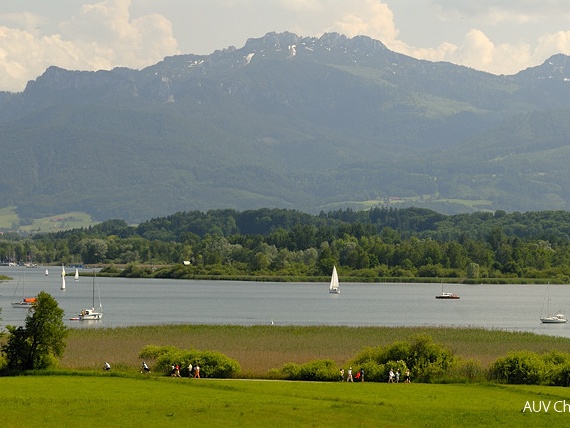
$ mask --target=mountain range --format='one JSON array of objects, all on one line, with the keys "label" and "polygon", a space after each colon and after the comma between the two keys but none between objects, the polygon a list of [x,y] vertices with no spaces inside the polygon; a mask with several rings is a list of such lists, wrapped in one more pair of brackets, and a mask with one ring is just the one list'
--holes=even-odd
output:
[{"label": "mountain range", "polygon": [[449,63],[420,60],[391,51],[382,42],[363,36],[351,38],[332,32],[317,37],[301,37],[286,31],[248,40],[242,48],[231,47],[205,55],[176,55],[141,70],[122,68],[93,72],[66,70],[52,66],[18,93],[0,92],[0,207],[15,206],[21,218],[37,218],[69,211],[84,211],[99,221],[117,217],[132,223],[181,211],[227,208],[245,210],[266,207],[292,208],[312,213],[347,207],[358,209],[381,205],[425,207],[448,214],[484,210],[527,211],[568,209],[570,202],[570,175],[567,165],[570,154],[570,57],[558,53],[541,64],[512,75],[498,76]]}]

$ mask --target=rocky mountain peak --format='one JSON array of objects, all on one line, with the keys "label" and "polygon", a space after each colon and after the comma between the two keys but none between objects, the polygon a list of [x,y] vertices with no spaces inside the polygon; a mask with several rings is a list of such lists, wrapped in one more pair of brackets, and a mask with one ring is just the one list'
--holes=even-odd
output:
[{"label": "rocky mountain peak", "polygon": [[547,79],[562,80],[560,81],[570,82],[570,56],[562,54],[556,54],[547,59],[544,63],[538,66],[529,68],[518,73],[516,76],[524,76],[524,77],[542,80]]}]

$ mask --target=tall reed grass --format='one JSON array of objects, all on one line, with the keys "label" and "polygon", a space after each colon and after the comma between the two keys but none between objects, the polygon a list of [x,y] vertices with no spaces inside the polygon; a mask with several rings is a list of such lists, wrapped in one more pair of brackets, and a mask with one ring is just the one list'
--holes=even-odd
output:
[{"label": "tall reed grass", "polygon": [[523,350],[542,353],[554,350],[570,353],[570,339],[522,332],[511,332],[473,328],[395,327],[267,326],[164,325],[154,326],[118,328],[72,329],[67,341],[67,348],[61,361],[60,367],[67,369],[100,369],[105,361],[109,361],[113,367],[121,366],[128,370],[138,370],[141,363],[138,355],[145,345],[172,346],[182,349],[193,349],[218,351],[238,361],[245,377],[264,377],[270,370],[280,368],[287,363],[296,363],[300,364],[319,359],[332,359],[340,368],[363,348],[389,345],[419,333],[429,334],[437,342],[448,346],[455,355],[485,367],[510,351]]}]

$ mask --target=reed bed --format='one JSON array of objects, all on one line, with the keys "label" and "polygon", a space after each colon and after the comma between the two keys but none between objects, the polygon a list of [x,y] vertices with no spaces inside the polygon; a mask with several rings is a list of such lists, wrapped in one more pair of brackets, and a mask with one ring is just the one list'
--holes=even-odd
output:
[{"label": "reed bed", "polygon": [[172,346],[182,349],[214,350],[238,361],[245,377],[263,377],[270,370],[280,368],[287,363],[303,363],[318,359],[331,359],[341,367],[364,347],[383,346],[407,339],[412,335],[422,333],[431,335],[436,342],[446,345],[458,356],[479,362],[484,366],[514,350],[527,350],[540,353],[555,350],[570,353],[570,339],[522,332],[512,332],[472,328],[402,327],[261,326],[197,325],[163,325],[153,326],[118,328],[71,329],[65,353],[60,363],[62,369],[100,369],[105,361],[109,361],[114,367],[121,367],[127,370],[137,370],[141,363],[138,354],[145,345]]}]

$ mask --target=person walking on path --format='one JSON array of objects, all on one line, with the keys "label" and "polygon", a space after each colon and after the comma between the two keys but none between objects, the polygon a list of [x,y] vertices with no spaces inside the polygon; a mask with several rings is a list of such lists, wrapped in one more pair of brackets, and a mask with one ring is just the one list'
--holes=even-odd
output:
[{"label": "person walking on path", "polygon": [[408,369],[407,368],[404,376],[404,383],[410,383],[410,370]]},{"label": "person walking on path", "polygon": [[352,369],[352,367],[349,367],[347,377],[347,382],[353,382]]},{"label": "person walking on path", "polygon": [[364,372],[363,368],[361,368],[359,374],[360,372],[360,381],[363,382],[364,382]]},{"label": "person walking on path", "polygon": [[339,374],[340,372],[340,380],[341,382],[344,381],[344,373],[345,373],[343,368],[341,368]]},{"label": "person walking on path", "polygon": [[196,365],[194,371],[194,378],[200,378],[200,369],[199,365]]},{"label": "person walking on path", "polygon": [[399,369],[397,369],[395,375],[395,382],[398,383],[399,383],[400,377],[400,373]]}]

